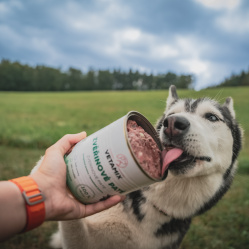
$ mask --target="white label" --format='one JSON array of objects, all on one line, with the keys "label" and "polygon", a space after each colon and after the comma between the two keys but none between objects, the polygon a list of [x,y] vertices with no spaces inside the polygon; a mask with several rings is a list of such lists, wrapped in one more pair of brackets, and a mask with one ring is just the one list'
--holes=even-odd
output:
[{"label": "white label", "polygon": [[119,194],[125,194],[155,182],[144,173],[137,164],[130,151],[126,138],[126,115],[111,124],[91,135],[77,144],[69,155],[64,158],[67,165],[67,184],[73,195],[80,201],[86,204],[89,203],[93,203],[106,198],[112,195]]}]

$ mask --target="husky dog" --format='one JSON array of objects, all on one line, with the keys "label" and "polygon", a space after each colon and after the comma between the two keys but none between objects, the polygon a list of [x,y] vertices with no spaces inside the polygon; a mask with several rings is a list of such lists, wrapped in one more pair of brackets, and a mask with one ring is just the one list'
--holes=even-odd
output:
[{"label": "husky dog", "polygon": [[[52,236],[51,246],[55,248],[84,249],[173,249],[178,248],[191,223],[191,219],[195,216],[203,213],[215,205],[222,197],[230,187],[236,170],[236,160],[241,148],[242,132],[236,121],[232,98],[227,98],[224,104],[220,105],[215,101],[208,98],[192,99],[180,99],[177,94],[175,86],[170,86],[166,110],[158,121],[156,127],[166,154],[170,151],[168,158],[168,176],[162,181],[128,194],[125,201],[107,210],[84,219],[59,222],[59,231]],[[174,152],[180,150],[181,154]]]}]

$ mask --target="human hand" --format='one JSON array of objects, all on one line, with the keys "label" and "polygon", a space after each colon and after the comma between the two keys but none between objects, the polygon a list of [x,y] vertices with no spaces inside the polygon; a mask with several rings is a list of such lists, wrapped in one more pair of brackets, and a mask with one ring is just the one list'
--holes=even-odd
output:
[{"label": "human hand", "polygon": [[66,165],[64,161],[64,156],[72,147],[74,145],[86,137],[85,131],[80,133],[71,135],[66,135],[63,137],[53,145],[47,149],[44,157],[39,168],[34,172],[31,173],[31,177],[35,180],[41,190],[44,194],[46,198],[45,203],[46,214],[45,219],[48,220],[65,220],[81,218],[91,215],[109,208],[115,205],[125,198],[117,195],[109,198],[110,199],[93,204],[85,205],[81,203],[71,196],[67,189],[66,182]]}]

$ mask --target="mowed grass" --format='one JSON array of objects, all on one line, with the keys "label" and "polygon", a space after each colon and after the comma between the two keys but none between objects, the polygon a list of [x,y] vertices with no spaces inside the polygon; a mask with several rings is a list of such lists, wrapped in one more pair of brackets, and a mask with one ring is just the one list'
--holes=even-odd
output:
[{"label": "mowed grass", "polygon": [[[91,134],[115,120],[125,115],[128,111],[137,110],[143,114],[154,124],[164,110],[168,91],[152,91],[148,92],[87,92],[53,93],[0,93],[0,181],[28,174],[36,162],[44,152],[46,148],[55,142],[66,133],[75,133],[84,130]],[[227,88],[223,89],[210,89],[198,92],[187,90],[178,91],[179,97],[194,98],[208,96],[214,98],[223,103],[227,96],[233,96],[237,118],[244,129],[244,146],[239,158],[239,171],[231,188],[224,198],[215,207],[205,214],[194,219],[193,223],[182,244],[181,249],[217,248],[222,249],[240,249],[249,248],[249,139],[249,88]],[[19,235],[5,242],[0,244],[0,248],[48,248],[49,237],[57,228],[56,222],[46,222],[40,227],[28,233]]]},{"label": "mowed grass", "polygon": [[167,93],[165,92],[156,92],[152,94],[149,92],[88,92],[66,93],[0,93],[0,114],[2,120],[0,126],[0,143],[9,146],[18,146],[34,148],[45,148],[58,139],[65,133],[73,133],[85,130],[90,134],[117,119],[123,116],[130,110],[137,110],[148,116],[153,123],[156,119],[162,113],[165,105],[165,100]]}]

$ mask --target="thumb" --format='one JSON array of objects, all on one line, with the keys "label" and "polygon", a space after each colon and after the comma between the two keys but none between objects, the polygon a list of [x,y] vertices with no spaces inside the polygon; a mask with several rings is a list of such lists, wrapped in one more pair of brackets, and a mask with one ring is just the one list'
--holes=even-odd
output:
[{"label": "thumb", "polygon": [[86,132],[85,131],[80,133],[74,134],[68,134],[64,136],[53,145],[58,148],[59,148],[63,156],[64,155],[69,151],[69,150],[72,146],[79,142],[87,136]]}]

